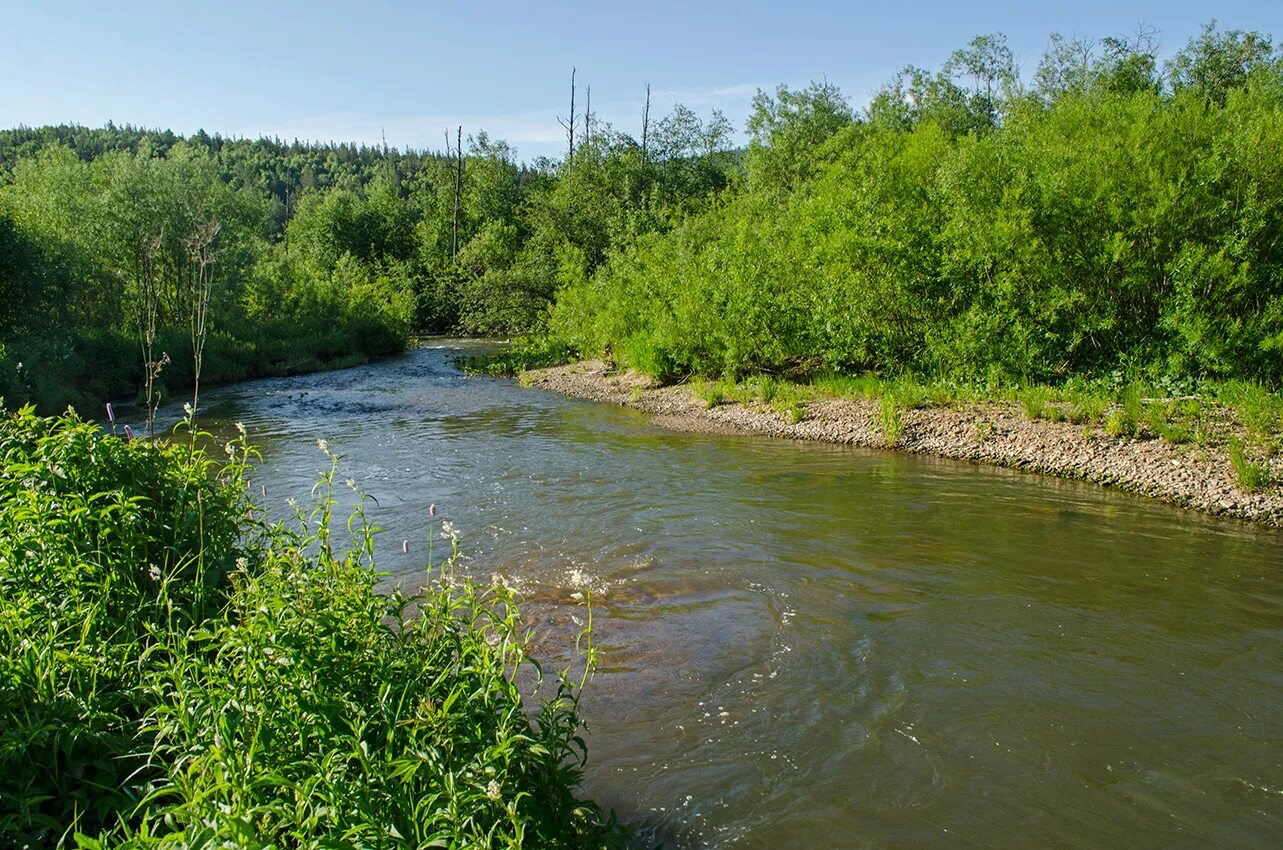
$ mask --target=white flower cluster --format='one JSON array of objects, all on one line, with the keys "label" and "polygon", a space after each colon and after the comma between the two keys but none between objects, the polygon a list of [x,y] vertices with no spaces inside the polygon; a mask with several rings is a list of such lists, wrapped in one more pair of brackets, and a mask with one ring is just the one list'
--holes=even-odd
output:
[{"label": "white flower cluster", "polygon": [[453,544],[457,544],[460,539],[460,535],[457,529],[450,521],[447,520],[442,522],[441,532],[441,537],[447,540]]}]

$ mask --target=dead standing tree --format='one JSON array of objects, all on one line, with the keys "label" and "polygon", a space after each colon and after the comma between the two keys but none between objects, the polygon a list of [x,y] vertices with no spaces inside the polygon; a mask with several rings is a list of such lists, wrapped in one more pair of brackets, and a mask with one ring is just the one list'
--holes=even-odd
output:
[{"label": "dead standing tree", "polygon": [[461,146],[461,124],[457,129],[455,147],[452,155],[449,133],[445,130],[446,150],[447,157],[453,159],[454,173],[452,229],[452,262],[457,260],[459,245],[459,224],[463,162]]},{"label": "dead standing tree", "polygon": [[573,157],[574,151],[574,141],[576,120],[575,115],[575,95],[576,91],[575,84],[576,69],[572,67],[571,83],[570,106],[569,119],[564,119],[558,116],[558,121],[566,130],[568,138],[568,150],[567,163]]},{"label": "dead standing tree", "polygon": [[651,86],[647,82],[645,104],[642,117],[641,148],[641,161],[644,166],[647,160],[648,144],[649,116],[651,97]]},{"label": "dead standing tree", "polygon": [[460,124],[457,128],[455,154],[456,152],[454,192],[453,237],[453,247],[454,257],[457,261],[459,242],[459,224],[461,200],[461,190],[463,170],[463,158],[461,144],[461,136],[462,130]]}]

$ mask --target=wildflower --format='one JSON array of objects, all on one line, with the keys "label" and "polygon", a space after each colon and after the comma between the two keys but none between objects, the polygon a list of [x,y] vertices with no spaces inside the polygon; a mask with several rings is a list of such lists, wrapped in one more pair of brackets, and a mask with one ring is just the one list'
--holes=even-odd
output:
[{"label": "wildflower", "polygon": [[403,540],[402,546],[402,550],[403,554],[408,554],[408,540]]},{"label": "wildflower", "polygon": [[460,538],[459,533],[455,527],[450,521],[447,520],[442,522],[441,534],[442,538],[447,540],[456,545]]},{"label": "wildflower", "polygon": [[498,800],[501,793],[500,787],[497,781],[492,779],[489,782],[486,787],[486,796],[492,800]]},{"label": "wildflower", "polygon": [[153,562],[149,567],[148,573],[152,581],[159,581],[161,578],[161,573],[158,567]]},{"label": "wildflower", "polygon": [[317,444],[320,450],[324,453],[328,454],[329,450],[328,441],[322,438],[317,440]]},{"label": "wildflower", "polygon": [[433,503],[428,506],[428,513],[429,517],[435,517],[437,512],[436,507],[434,503]]},{"label": "wildflower", "polygon": [[357,491],[357,486],[355,480],[351,478],[345,479],[345,484],[350,490]]},{"label": "wildflower", "polygon": [[183,407],[185,414],[190,418],[193,414],[193,408],[189,402],[184,402]]},{"label": "wildflower", "polygon": [[265,484],[261,484],[261,496],[265,499],[267,496],[267,489]]},{"label": "wildflower", "polygon": [[109,401],[106,405],[106,412],[110,423],[115,424],[116,420],[113,406]]},{"label": "wildflower", "polygon": [[135,436],[133,430],[129,425],[124,425],[124,432],[126,440],[129,441],[133,440]]},{"label": "wildflower", "polygon": [[234,457],[235,453],[235,448],[232,442],[227,442],[224,447],[225,451],[229,458]]},{"label": "wildflower", "polygon": [[239,421],[235,422],[235,427],[243,438],[246,434],[246,429],[243,423]]},{"label": "wildflower", "polygon": [[245,570],[248,565],[248,561],[246,557],[242,556],[235,560],[236,567],[241,570]]}]

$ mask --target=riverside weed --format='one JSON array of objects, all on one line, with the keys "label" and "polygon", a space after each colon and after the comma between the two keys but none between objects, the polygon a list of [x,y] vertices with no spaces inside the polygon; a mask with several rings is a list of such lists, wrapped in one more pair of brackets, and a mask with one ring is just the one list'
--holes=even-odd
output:
[{"label": "riverside weed", "polygon": [[1272,476],[1268,464],[1254,462],[1247,455],[1245,446],[1242,440],[1236,437],[1232,437],[1229,442],[1228,451],[1230,460],[1240,487],[1244,490],[1249,492],[1264,489],[1272,483]]},{"label": "riverside weed", "polygon": [[1036,386],[1024,390],[1019,397],[1026,418],[1033,422],[1044,416],[1050,399],[1050,390],[1041,386]]},{"label": "riverside weed", "polygon": [[353,542],[340,546],[331,530],[335,466],[320,480],[315,507],[291,528],[254,521],[245,478],[252,452],[241,439],[230,444],[230,463],[220,468],[193,447],[118,439],[72,417],[42,420],[27,410],[0,422],[0,648],[7,674],[0,693],[0,845],[49,847],[72,837],[83,847],[160,846],[582,847],[618,844],[619,827],[571,793],[584,764],[577,710],[584,679],[557,678],[553,695],[530,711],[516,688],[517,671],[531,664],[516,604],[506,589],[478,586],[455,573],[457,535],[444,562],[426,565],[430,581],[421,595],[383,594],[373,559],[374,528],[364,518],[364,498],[348,525]]},{"label": "riverside weed", "polygon": [[880,401],[879,412],[879,423],[885,443],[888,447],[894,446],[903,433],[905,425],[901,410],[895,399],[889,395],[884,395]]}]

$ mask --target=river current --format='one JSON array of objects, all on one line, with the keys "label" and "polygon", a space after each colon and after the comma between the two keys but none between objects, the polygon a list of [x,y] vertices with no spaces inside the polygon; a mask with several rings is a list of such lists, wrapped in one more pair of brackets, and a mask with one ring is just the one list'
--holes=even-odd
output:
[{"label": "river current", "polygon": [[325,460],[318,438],[343,458],[339,478],[354,478],[375,501],[380,566],[411,585],[422,572],[434,523],[449,519],[463,534],[464,570],[484,581],[496,574],[520,588],[542,652],[563,660],[590,590],[601,665],[584,701],[590,762],[582,791],[633,825],[641,843],[681,848],[1048,847],[1276,847],[1283,836],[1283,533],[1195,514],[1101,487],[958,462],[828,445],[665,431],[635,411],[569,399],[504,380],[466,376],[452,362],[476,343],[450,342],[420,347],[399,358],[338,372],[260,381],[205,392],[201,424],[225,437],[242,421],[263,455],[255,479],[279,509],[289,497],[305,503]]}]

